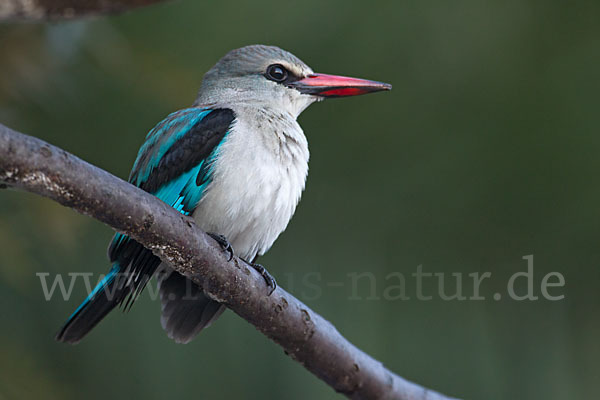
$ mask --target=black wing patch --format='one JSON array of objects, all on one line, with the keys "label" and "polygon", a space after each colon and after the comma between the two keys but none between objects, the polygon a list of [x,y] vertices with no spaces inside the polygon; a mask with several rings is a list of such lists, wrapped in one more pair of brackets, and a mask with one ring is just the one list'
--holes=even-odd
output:
[{"label": "black wing patch", "polygon": [[[160,157],[161,146],[168,146],[168,141],[155,140],[151,146],[142,147],[135,167],[130,178],[130,182],[137,183],[140,188],[156,195],[168,204],[174,205],[178,198],[182,203],[179,211],[186,214],[192,213],[197,201],[186,203],[185,195],[191,198],[199,198],[202,184],[207,184],[207,171],[210,167],[209,162],[210,156],[223,140],[235,118],[233,111],[229,109],[215,109],[189,128],[175,140]],[[160,264],[161,260],[133,239],[117,233],[110,245],[108,253],[111,263],[118,263],[125,277],[119,281],[128,289],[115,291],[121,294],[115,301],[120,304],[127,298],[124,305],[125,309],[129,308],[137,296],[141,292]],[[184,174],[198,170],[197,176],[192,178],[197,187],[192,188],[182,183],[183,190],[179,191],[178,180],[187,179]],[[177,114],[189,111],[184,110],[170,116],[156,127],[162,129],[170,129],[169,119],[182,118]],[[145,178],[139,174],[148,164],[154,162],[154,167],[148,168],[149,172]],[[167,185],[175,183],[175,191],[166,190],[163,194],[160,189],[171,188]],[[174,135],[174,132],[163,132],[162,135]],[[181,124],[185,126],[186,119],[182,119]],[[177,129],[176,123],[171,129]],[[153,138],[149,134],[148,141]]]},{"label": "black wing patch", "polygon": [[228,131],[230,126],[234,119],[233,111],[229,109],[218,109],[212,111],[199,122],[194,125],[164,153],[156,166],[139,187],[148,192],[155,193],[160,187],[200,164],[204,160],[208,158],[211,153],[223,139]]}]

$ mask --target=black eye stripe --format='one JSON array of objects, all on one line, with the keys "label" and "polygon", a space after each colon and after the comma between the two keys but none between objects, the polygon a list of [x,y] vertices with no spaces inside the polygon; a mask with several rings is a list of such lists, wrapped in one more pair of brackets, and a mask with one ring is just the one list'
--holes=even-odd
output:
[{"label": "black eye stripe", "polygon": [[279,64],[273,64],[268,67],[266,71],[266,77],[276,82],[283,82],[287,78],[289,74],[286,68]]},{"label": "black eye stripe", "polygon": [[266,78],[277,83],[286,85],[290,83],[302,79],[291,72],[281,64],[273,64],[268,66],[264,74]]}]

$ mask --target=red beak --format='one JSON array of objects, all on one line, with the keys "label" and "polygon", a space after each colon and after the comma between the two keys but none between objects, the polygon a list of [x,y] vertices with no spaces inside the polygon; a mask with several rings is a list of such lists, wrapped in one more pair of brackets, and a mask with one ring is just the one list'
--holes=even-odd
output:
[{"label": "red beak", "polygon": [[302,93],[324,97],[342,97],[359,95],[374,92],[393,89],[390,84],[374,81],[348,77],[323,74],[312,74],[303,79],[290,83],[287,85],[294,88]]}]

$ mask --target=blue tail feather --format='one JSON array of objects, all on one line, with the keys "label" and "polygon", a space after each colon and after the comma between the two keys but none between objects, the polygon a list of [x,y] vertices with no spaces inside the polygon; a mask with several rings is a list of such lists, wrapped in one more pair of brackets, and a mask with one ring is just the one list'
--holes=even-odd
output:
[{"label": "blue tail feather", "polygon": [[77,343],[107,314],[118,304],[116,293],[113,293],[119,289],[110,287],[117,281],[115,280],[121,269],[119,263],[114,263],[110,271],[97,285],[87,297],[72,314],[56,336],[56,340],[71,343]]},{"label": "blue tail feather", "polygon": [[82,309],[88,305],[88,304],[95,296],[99,291],[105,289],[114,279],[117,274],[120,270],[120,267],[118,263],[115,263],[109,272],[97,285],[90,293],[87,297],[71,315],[67,321],[67,325],[75,316],[75,315],[79,313]]}]

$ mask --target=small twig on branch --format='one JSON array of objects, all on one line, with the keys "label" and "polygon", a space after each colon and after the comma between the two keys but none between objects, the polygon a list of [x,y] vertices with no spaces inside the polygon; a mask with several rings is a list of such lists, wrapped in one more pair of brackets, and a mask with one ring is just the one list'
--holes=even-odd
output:
[{"label": "small twig on branch", "polygon": [[380,363],[347,341],[331,324],[283,289],[277,288],[270,297],[264,279],[237,257],[228,262],[228,255],[207,235],[198,228],[191,218],[184,216],[155,197],[128,183],[60,149],[33,137],[16,132],[0,124],[0,182],[10,187],[42,195],[84,214],[92,217],[136,239],[173,268],[203,288],[209,296],[223,303],[283,348],[285,352],[334,389],[352,399],[449,400],[446,396],[419,386],[400,377],[388,370]]},{"label": "small twig on branch", "polygon": [[0,0],[0,21],[5,20],[29,20],[33,21],[40,20],[64,20],[90,16],[94,16],[121,13],[139,7],[149,5],[166,0]]}]

